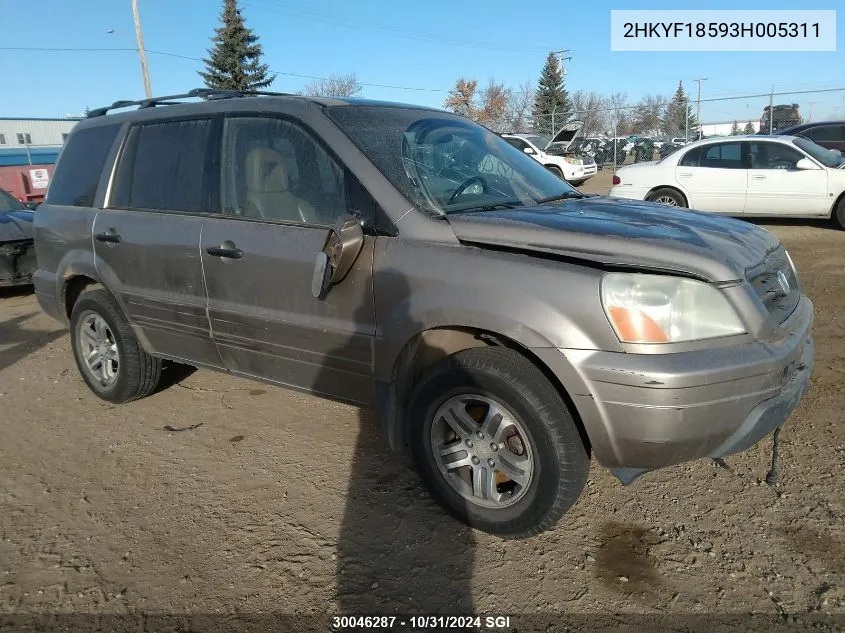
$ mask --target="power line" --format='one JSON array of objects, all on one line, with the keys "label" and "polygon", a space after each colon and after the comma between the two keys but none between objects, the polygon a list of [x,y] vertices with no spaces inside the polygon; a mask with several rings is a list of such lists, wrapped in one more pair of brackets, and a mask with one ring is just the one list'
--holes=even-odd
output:
[{"label": "power line", "polygon": [[451,45],[479,48],[483,48],[506,52],[541,54],[546,52],[550,47],[537,44],[511,44],[500,42],[469,40],[464,37],[450,36],[374,22],[313,8],[282,0],[276,0],[272,6],[257,3],[251,0],[241,3],[249,6],[295,18],[319,22],[342,27],[369,30],[391,35],[414,39],[435,41]]},{"label": "power line", "polygon": [[[116,47],[104,48],[81,48],[59,47],[0,47],[0,51],[48,52],[138,52],[137,48]],[[383,84],[364,82],[359,82],[362,86],[424,92],[450,92],[446,89],[441,89]],[[201,58],[165,51],[156,50],[145,48],[146,52],[150,54],[201,62],[205,61]],[[315,80],[330,80],[330,78],[270,69],[272,73],[280,75]]]}]

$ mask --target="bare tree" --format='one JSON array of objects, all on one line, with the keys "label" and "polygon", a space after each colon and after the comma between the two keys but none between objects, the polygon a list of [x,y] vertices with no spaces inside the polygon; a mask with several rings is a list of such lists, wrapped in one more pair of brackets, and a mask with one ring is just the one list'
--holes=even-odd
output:
[{"label": "bare tree", "polygon": [[308,96],[339,97],[351,97],[358,96],[362,91],[362,86],[358,81],[355,73],[350,73],[345,75],[331,75],[329,78],[317,80],[309,84],[304,88],[303,93]]},{"label": "bare tree", "polygon": [[461,115],[474,119],[476,114],[475,99],[478,81],[474,80],[470,80],[463,78],[457,80],[455,87],[449,93],[444,103],[444,108]]},{"label": "bare tree", "polygon": [[592,136],[598,133],[604,133],[608,127],[607,104],[601,95],[595,92],[589,92],[581,90],[572,94],[572,115],[573,119],[584,122],[582,132],[584,136]]},{"label": "bare tree", "polygon": [[511,131],[518,132],[527,131],[531,123],[530,119],[535,99],[535,93],[532,80],[529,80],[519,85],[515,90],[511,90],[508,102],[506,115],[508,127]]},{"label": "bare tree", "polygon": [[665,106],[668,100],[658,95],[647,95],[638,103],[633,113],[633,127],[635,132],[647,135],[655,135],[660,132],[663,123]]},{"label": "bare tree", "polygon": [[612,134],[615,130],[615,136],[626,136],[632,133],[633,129],[632,120],[632,108],[627,104],[627,93],[613,93],[605,98],[605,105],[609,120],[609,126]]},{"label": "bare tree", "polygon": [[488,80],[488,86],[479,92],[479,103],[477,110],[476,121],[497,132],[501,132],[506,131],[508,125],[507,118],[507,105],[510,100],[511,90],[505,87],[504,84],[496,83],[492,78]]}]

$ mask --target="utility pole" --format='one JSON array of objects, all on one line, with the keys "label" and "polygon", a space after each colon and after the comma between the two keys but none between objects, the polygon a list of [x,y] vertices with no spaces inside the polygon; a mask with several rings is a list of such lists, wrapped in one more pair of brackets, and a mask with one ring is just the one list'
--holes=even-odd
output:
[{"label": "utility pole", "polygon": [[696,78],[695,80],[698,84],[697,109],[696,120],[699,126],[701,126],[700,113],[701,91],[701,82],[710,79],[705,77],[706,78]]},{"label": "utility pole", "polygon": [[570,49],[564,49],[556,51],[552,51],[553,54],[555,54],[559,62],[561,68],[562,74],[565,78],[567,71],[564,61],[568,61],[572,59],[572,56],[563,57],[565,54],[570,52]]},{"label": "utility pole", "polygon": [[152,95],[145,51],[139,13],[137,0],[131,0],[134,21],[139,55],[145,89],[146,99],[152,99]]},{"label": "utility pole", "polygon": [[813,111],[813,107],[815,103],[819,103],[816,101],[810,101],[809,103],[808,101],[810,108],[809,113],[809,117],[808,122],[812,122]]}]

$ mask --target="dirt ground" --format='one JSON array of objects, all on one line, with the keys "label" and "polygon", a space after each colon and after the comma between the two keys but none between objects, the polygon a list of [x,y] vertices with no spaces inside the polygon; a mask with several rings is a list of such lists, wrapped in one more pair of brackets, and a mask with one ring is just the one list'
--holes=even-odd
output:
[{"label": "dirt ground", "polygon": [[[511,631],[608,630],[843,630],[845,626],[845,415],[845,234],[820,223],[783,222],[764,225],[784,241],[816,306],[817,357],[810,390],[782,432],[779,486],[762,483],[769,464],[771,440],[727,461],[729,471],[706,460],[654,472],[626,488],[595,463],[582,499],[555,529],[527,541],[505,541],[470,530],[447,516],[425,493],[407,457],[390,454],[369,413],[262,384],[205,371],[169,376],[171,386],[142,401],[115,407],[94,398],[77,374],[65,330],[40,312],[30,289],[0,294],[0,630],[329,630],[330,613],[404,615],[415,613],[509,614]],[[583,188],[600,191],[610,176],[602,174]]]}]

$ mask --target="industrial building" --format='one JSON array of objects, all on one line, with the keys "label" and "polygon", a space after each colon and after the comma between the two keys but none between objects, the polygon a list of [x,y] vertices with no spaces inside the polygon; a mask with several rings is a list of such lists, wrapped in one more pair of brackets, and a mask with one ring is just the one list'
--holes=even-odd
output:
[{"label": "industrial building", "polygon": [[8,118],[0,117],[0,148],[17,148],[27,146],[61,146],[63,142],[79,119],[75,118],[52,119],[44,118]]}]

